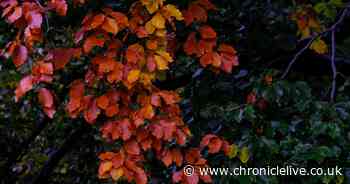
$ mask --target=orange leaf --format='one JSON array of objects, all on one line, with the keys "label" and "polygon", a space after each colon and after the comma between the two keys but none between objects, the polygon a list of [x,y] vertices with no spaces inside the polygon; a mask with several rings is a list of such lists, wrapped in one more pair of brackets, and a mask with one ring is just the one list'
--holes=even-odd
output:
[{"label": "orange leaf", "polygon": [[161,159],[165,166],[168,167],[170,166],[173,160],[171,152],[168,150],[164,150],[162,156],[161,154]]},{"label": "orange leaf", "polygon": [[113,165],[114,168],[118,168],[122,166],[124,162],[125,158],[124,152],[122,151],[118,153],[113,157],[112,161]]},{"label": "orange leaf", "polygon": [[89,53],[95,46],[102,47],[103,47],[106,40],[105,39],[102,35],[102,37],[100,37],[96,35],[91,35],[93,36],[89,36],[85,41],[83,47],[83,49],[85,53]]},{"label": "orange leaf", "polygon": [[32,74],[35,75],[52,75],[54,70],[53,65],[54,64],[47,62],[39,61],[33,66],[32,70]]},{"label": "orange leaf", "polygon": [[118,114],[119,110],[118,106],[117,104],[113,104],[109,106],[105,109],[107,111],[105,112],[107,117],[112,117]]},{"label": "orange leaf", "polygon": [[119,29],[118,25],[116,20],[108,17],[106,17],[104,22],[102,26],[102,29],[106,31],[107,32],[114,34],[114,35],[118,33]]},{"label": "orange leaf", "polygon": [[173,149],[171,152],[173,161],[175,162],[178,167],[182,165],[183,161],[183,156],[180,150],[178,149]]},{"label": "orange leaf", "polygon": [[139,44],[134,44],[130,46],[129,46],[126,52],[126,58],[128,62],[132,63],[136,63],[140,60],[144,58],[144,48]]},{"label": "orange leaf", "polygon": [[146,27],[141,26],[137,28],[136,31],[135,31],[138,38],[144,38],[148,36],[148,33],[146,29],[144,28]]},{"label": "orange leaf", "polygon": [[103,152],[105,153],[101,153],[99,156],[99,159],[102,160],[111,160],[116,154],[112,152]]},{"label": "orange leaf", "polygon": [[106,95],[102,95],[104,96],[101,96],[97,98],[97,106],[100,108],[105,110],[105,108],[106,110],[109,104],[109,100],[107,96]]},{"label": "orange leaf", "polygon": [[132,83],[136,82],[139,78],[141,72],[139,71],[141,70],[131,70],[128,75],[127,77],[127,81],[130,83]]},{"label": "orange leaf", "polygon": [[104,161],[100,163],[98,172],[99,176],[103,176],[104,174],[108,172],[112,169],[112,165],[113,165],[111,161]]},{"label": "orange leaf", "polygon": [[180,101],[180,98],[177,93],[168,91],[163,91],[159,92],[159,94],[167,105],[169,105],[177,103]]},{"label": "orange leaf", "polygon": [[94,16],[91,21],[90,26],[89,28],[91,29],[95,29],[101,25],[103,24],[101,23],[103,23],[105,19],[105,15],[101,14],[98,14]]},{"label": "orange leaf", "polygon": [[119,169],[112,169],[110,173],[111,176],[114,181],[116,181],[120,179],[124,174],[124,172],[122,168],[117,168]]},{"label": "orange leaf", "polygon": [[236,51],[232,46],[225,44],[220,44],[219,48],[218,49],[219,52],[228,54],[233,55],[237,54],[236,53]]}]

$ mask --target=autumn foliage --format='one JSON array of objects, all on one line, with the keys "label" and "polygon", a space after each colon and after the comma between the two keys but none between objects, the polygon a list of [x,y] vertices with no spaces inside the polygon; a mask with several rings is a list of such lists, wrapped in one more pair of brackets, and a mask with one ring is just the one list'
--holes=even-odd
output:
[{"label": "autumn foliage", "polygon": [[[17,102],[31,90],[35,90],[38,102],[46,115],[51,118],[55,117],[56,107],[64,103],[66,113],[72,118],[83,117],[87,123],[93,125],[102,117],[109,120],[105,122],[99,122],[101,135],[109,144],[121,140],[121,146],[99,154],[100,162],[98,177],[102,179],[112,178],[114,180],[126,179],[129,183],[133,181],[139,184],[146,184],[150,175],[143,167],[143,163],[147,162],[144,155],[149,150],[155,151],[157,158],[167,167],[175,163],[177,169],[172,174],[173,182],[179,182],[193,184],[198,183],[200,179],[208,184],[212,181],[210,176],[200,176],[196,174],[190,177],[183,175],[182,167],[187,164],[191,164],[197,167],[207,167],[209,163],[201,156],[201,150],[207,149],[211,155],[222,151],[228,156],[233,154],[234,150],[230,143],[217,136],[212,134],[204,136],[198,148],[192,148],[187,144],[192,135],[189,126],[183,122],[179,105],[180,97],[176,91],[171,91],[158,89],[153,83],[163,73],[169,69],[175,60],[178,52],[183,52],[197,59],[201,66],[210,68],[215,73],[223,72],[230,73],[239,64],[236,49],[229,44],[217,42],[217,33],[211,26],[207,24],[208,12],[216,10],[216,6],[207,0],[199,0],[189,3],[187,9],[179,10],[176,5],[168,4],[163,0],[140,0],[133,3],[128,12],[119,12],[107,6],[97,11],[88,12],[81,22],[81,26],[73,36],[75,45],[71,48],[53,48],[46,50],[46,57],[36,58],[31,68],[31,72],[22,78],[15,92]],[[44,4],[34,1],[1,0],[0,5],[3,18],[18,30],[16,38],[8,43],[2,54],[11,57],[16,67],[20,68],[34,55],[33,44],[44,42],[43,25],[47,14],[54,13],[60,16],[66,16],[68,8],[67,2],[63,0],[51,0]],[[68,100],[60,99],[50,87],[54,80],[54,76],[57,72],[62,71],[71,60],[84,56],[90,58],[89,66],[84,78],[72,81],[69,87]],[[190,33],[184,43],[177,40],[176,33],[176,22],[183,22],[188,27],[195,22],[199,28]],[[92,88],[102,83],[108,85],[110,89],[104,93],[97,93]],[[137,37],[137,42],[127,44],[126,40],[132,35]],[[74,1],[74,7],[84,6],[85,1]],[[101,48],[98,52],[92,51],[97,47]],[[176,144],[172,146],[167,145],[172,142]]]}]

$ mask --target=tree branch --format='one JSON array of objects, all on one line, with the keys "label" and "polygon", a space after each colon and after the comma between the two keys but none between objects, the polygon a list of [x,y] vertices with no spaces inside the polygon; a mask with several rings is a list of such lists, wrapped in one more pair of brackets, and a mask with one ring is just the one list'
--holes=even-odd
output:
[{"label": "tree branch", "polygon": [[305,46],[297,53],[289,63],[288,66],[281,77],[283,79],[287,76],[290,70],[296,61],[299,57],[301,55],[309,48],[312,43],[316,38],[321,37],[330,32],[333,33],[339,24],[342,23],[346,16],[348,12],[348,6],[346,6],[339,18],[331,27],[322,32],[305,39],[301,40],[302,41],[309,40]]},{"label": "tree branch", "polygon": [[330,101],[333,102],[334,102],[335,95],[336,89],[336,84],[337,70],[335,62],[336,47],[335,38],[335,30],[332,30],[332,39],[331,37],[332,44],[331,61],[331,66],[333,75],[332,78],[332,84],[330,97]]}]

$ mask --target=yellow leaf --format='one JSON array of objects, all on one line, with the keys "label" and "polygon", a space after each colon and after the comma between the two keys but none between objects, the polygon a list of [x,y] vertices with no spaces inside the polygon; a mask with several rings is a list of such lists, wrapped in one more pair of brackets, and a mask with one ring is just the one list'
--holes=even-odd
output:
[{"label": "yellow leaf", "polygon": [[120,179],[124,174],[123,169],[121,168],[117,168],[119,169],[112,169],[110,173],[111,176],[114,181],[116,181]]},{"label": "yellow leaf", "polygon": [[160,30],[157,30],[155,34],[157,35],[155,36],[161,37],[165,37],[166,35],[166,30],[164,29]]},{"label": "yellow leaf", "polygon": [[150,86],[152,83],[152,82],[155,78],[155,74],[153,73],[142,73],[140,76],[140,82],[146,86]]},{"label": "yellow leaf", "polygon": [[328,51],[328,47],[326,43],[321,39],[318,39],[314,41],[313,42],[310,47],[310,49],[314,50],[316,53],[321,54],[326,54]]},{"label": "yellow leaf", "polygon": [[165,0],[141,0],[141,2],[146,8],[149,13],[152,14],[158,10],[159,8],[159,7],[163,6],[163,1]]},{"label": "yellow leaf", "polygon": [[247,163],[247,162],[249,159],[249,151],[248,147],[244,146],[246,147],[243,147],[240,151],[239,159],[240,159],[242,163]]},{"label": "yellow leaf", "polygon": [[168,62],[162,57],[158,55],[156,55],[154,56],[157,66],[158,70],[167,70],[168,68]]},{"label": "yellow leaf", "polygon": [[236,157],[238,152],[238,146],[234,144],[232,144],[231,146],[230,144],[228,157],[231,159]]},{"label": "yellow leaf", "polygon": [[130,83],[132,83],[136,82],[139,78],[141,72],[139,71],[141,70],[137,70],[137,69],[135,70],[131,70],[129,73],[127,77],[127,81]]},{"label": "yellow leaf", "polygon": [[152,19],[150,20],[153,26],[158,29],[164,29],[165,27],[165,20],[163,16],[159,13],[155,14],[157,15],[154,15]]},{"label": "yellow leaf", "polygon": [[156,29],[152,24],[150,20],[149,22],[146,23],[145,28],[148,34],[153,34]]},{"label": "yellow leaf", "polygon": [[162,57],[164,58],[162,59],[164,59],[168,62],[172,62],[173,60],[173,59],[169,53],[165,51],[162,50],[158,50],[156,53]]},{"label": "yellow leaf", "polygon": [[176,6],[170,4],[166,5],[163,9],[165,11],[164,14],[166,17],[175,17],[176,20],[180,20],[179,21],[184,19],[182,14],[181,11],[178,10]]}]

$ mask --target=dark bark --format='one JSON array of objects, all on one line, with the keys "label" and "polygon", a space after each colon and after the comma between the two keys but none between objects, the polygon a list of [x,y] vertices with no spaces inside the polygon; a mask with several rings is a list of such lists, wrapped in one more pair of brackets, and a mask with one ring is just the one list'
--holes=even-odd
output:
[{"label": "dark bark", "polygon": [[35,176],[30,183],[31,184],[38,184],[47,183],[50,175],[54,169],[63,157],[68,153],[76,146],[78,141],[86,131],[91,127],[85,123],[78,128],[74,130],[73,131],[70,136],[66,139],[60,148],[52,153],[49,157],[49,158],[41,169],[38,175]]}]

